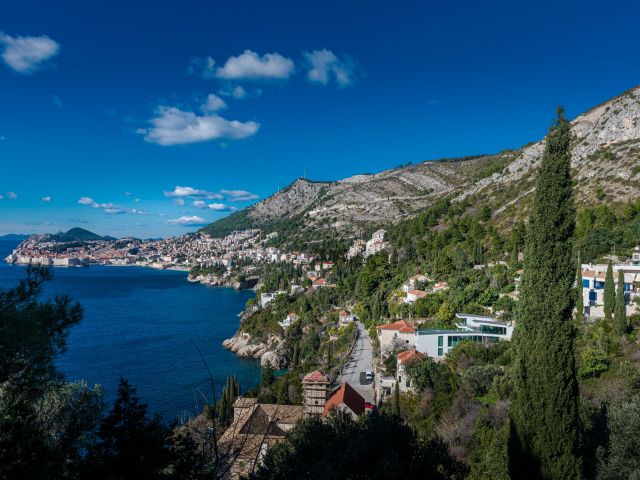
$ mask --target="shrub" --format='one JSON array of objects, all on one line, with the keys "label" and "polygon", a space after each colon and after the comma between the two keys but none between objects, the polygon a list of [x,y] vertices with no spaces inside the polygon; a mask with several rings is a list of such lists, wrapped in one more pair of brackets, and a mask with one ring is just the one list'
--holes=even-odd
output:
[{"label": "shrub", "polygon": [[579,378],[584,379],[592,377],[596,377],[609,369],[609,361],[605,353],[600,350],[593,348],[588,348],[581,351],[579,355],[579,363],[578,374]]},{"label": "shrub", "polygon": [[495,365],[490,364],[486,365],[476,365],[468,368],[462,376],[462,387],[477,396],[485,395],[489,390],[493,383],[495,377],[504,374],[503,370]]}]

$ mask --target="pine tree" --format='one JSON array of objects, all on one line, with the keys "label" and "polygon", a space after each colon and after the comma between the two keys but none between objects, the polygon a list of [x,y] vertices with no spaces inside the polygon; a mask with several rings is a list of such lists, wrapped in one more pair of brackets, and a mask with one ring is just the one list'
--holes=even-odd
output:
[{"label": "pine tree", "polygon": [[576,289],[576,322],[578,325],[582,323],[584,319],[584,301],[583,296],[582,273],[581,266],[578,266],[577,272]]},{"label": "pine tree", "polygon": [[327,346],[327,369],[330,370],[333,366],[333,342],[329,342]]},{"label": "pine tree", "polygon": [[393,414],[399,417],[401,412],[400,407],[400,401],[399,382],[397,381],[395,382],[394,399],[393,410]]},{"label": "pine tree", "polygon": [[616,295],[615,306],[615,330],[617,335],[622,336],[626,333],[627,325],[626,311],[624,293],[624,273],[621,271],[619,271],[618,276],[618,283]]},{"label": "pine tree", "polygon": [[559,109],[557,118],[550,130],[539,169],[536,190],[530,216],[525,247],[524,275],[519,306],[518,319],[513,342],[514,357],[513,378],[514,389],[511,408],[512,430],[510,446],[510,462],[511,478],[581,479],[581,461],[579,455],[578,385],[576,376],[573,313],[575,301],[575,264],[572,257],[575,216],[570,169],[572,133],[563,111]]},{"label": "pine tree", "polygon": [[292,359],[292,367],[295,368],[298,366],[299,360],[299,342],[297,342],[294,347]]},{"label": "pine tree", "polygon": [[604,312],[606,320],[611,320],[612,316],[615,306],[615,287],[613,274],[613,270],[611,261],[609,261],[607,270],[606,275],[604,289]]}]

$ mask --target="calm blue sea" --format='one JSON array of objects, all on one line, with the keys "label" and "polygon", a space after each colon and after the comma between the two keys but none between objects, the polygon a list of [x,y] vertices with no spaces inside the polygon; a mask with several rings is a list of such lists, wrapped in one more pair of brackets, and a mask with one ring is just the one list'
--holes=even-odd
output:
[{"label": "calm blue sea", "polygon": [[[221,342],[235,333],[239,324],[238,314],[254,292],[204,286],[187,282],[185,272],[161,271],[139,267],[54,268],[54,278],[44,289],[45,295],[67,294],[81,303],[84,309],[84,320],[70,331],[68,351],[57,362],[69,381],[83,379],[91,385],[101,384],[107,398],[113,400],[119,377],[125,376],[138,390],[139,395],[149,406],[150,413],[159,413],[167,421],[185,412],[191,414],[201,410],[205,396],[211,398],[208,375],[197,349],[201,351],[212,373],[217,389],[226,381],[227,374],[235,373],[244,389],[255,387],[259,376],[259,362],[239,358],[221,347]],[[24,267],[8,265],[2,261],[0,265],[0,288],[12,287],[24,274]],[[0,240],[0,258],[4,258],[19,242]]]}]

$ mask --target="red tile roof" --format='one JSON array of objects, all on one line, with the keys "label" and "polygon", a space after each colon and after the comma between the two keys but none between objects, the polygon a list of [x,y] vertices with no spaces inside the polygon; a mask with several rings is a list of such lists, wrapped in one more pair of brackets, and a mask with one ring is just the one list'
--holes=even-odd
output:
[{"label": "red tile roof", "polygon": [[337,408],[339,405],[344,404],[357,415],[361,415],[365,409],[364,405],[365,401],[363,397],[352,387],[347,383],[343,383],[333,392],[331,394],[324,407],[323,416],[327,416],[333,408]]},{"label": "red tile roof", "polygon": [[417,297],[421,298],[426,296],[426,292],[425,292],[421,290],[413,289],[415,290],[411,290],[407,293],[409,293],[416,296]]},{"label": "red tile roof", "polygon": [[393,323],[377,326],[377,329],[382,330],[396,330],[402,333],[414,333],[415,330],[412,325],[405,320],[400,320]]},{"label": "red tile roof", "polygon": [[415,350],[415,348],[410,350],[399,352],[396,357],[398,361],[405,364],[410,361],[420,358],[424,358],[426,356],[422,353]]},{"label": "red tile roof", "polygon": [[328,377],[318,370],[316,370],[308,374],[303,378],[303,382],[318,382],[325,383],[329,382],[329,381]]}]

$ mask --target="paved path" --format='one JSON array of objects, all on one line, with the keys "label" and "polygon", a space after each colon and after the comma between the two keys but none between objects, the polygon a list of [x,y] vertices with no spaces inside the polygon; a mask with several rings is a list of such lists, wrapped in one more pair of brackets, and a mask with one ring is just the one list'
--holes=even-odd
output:
[{"label": "paved path", "polygon": [[343,370],[342,374],[338,379],[338,383],[347,382],[359,392],[363,396],[366,401],[373,403],[374,397],[374,392],[373,381],[367,381],[365,377],[366,370],[373,370],[372,363],[373,357],[371,340],[367,331],[360,322],[356,322],[356,327],[359,333],[357,342]]}]

